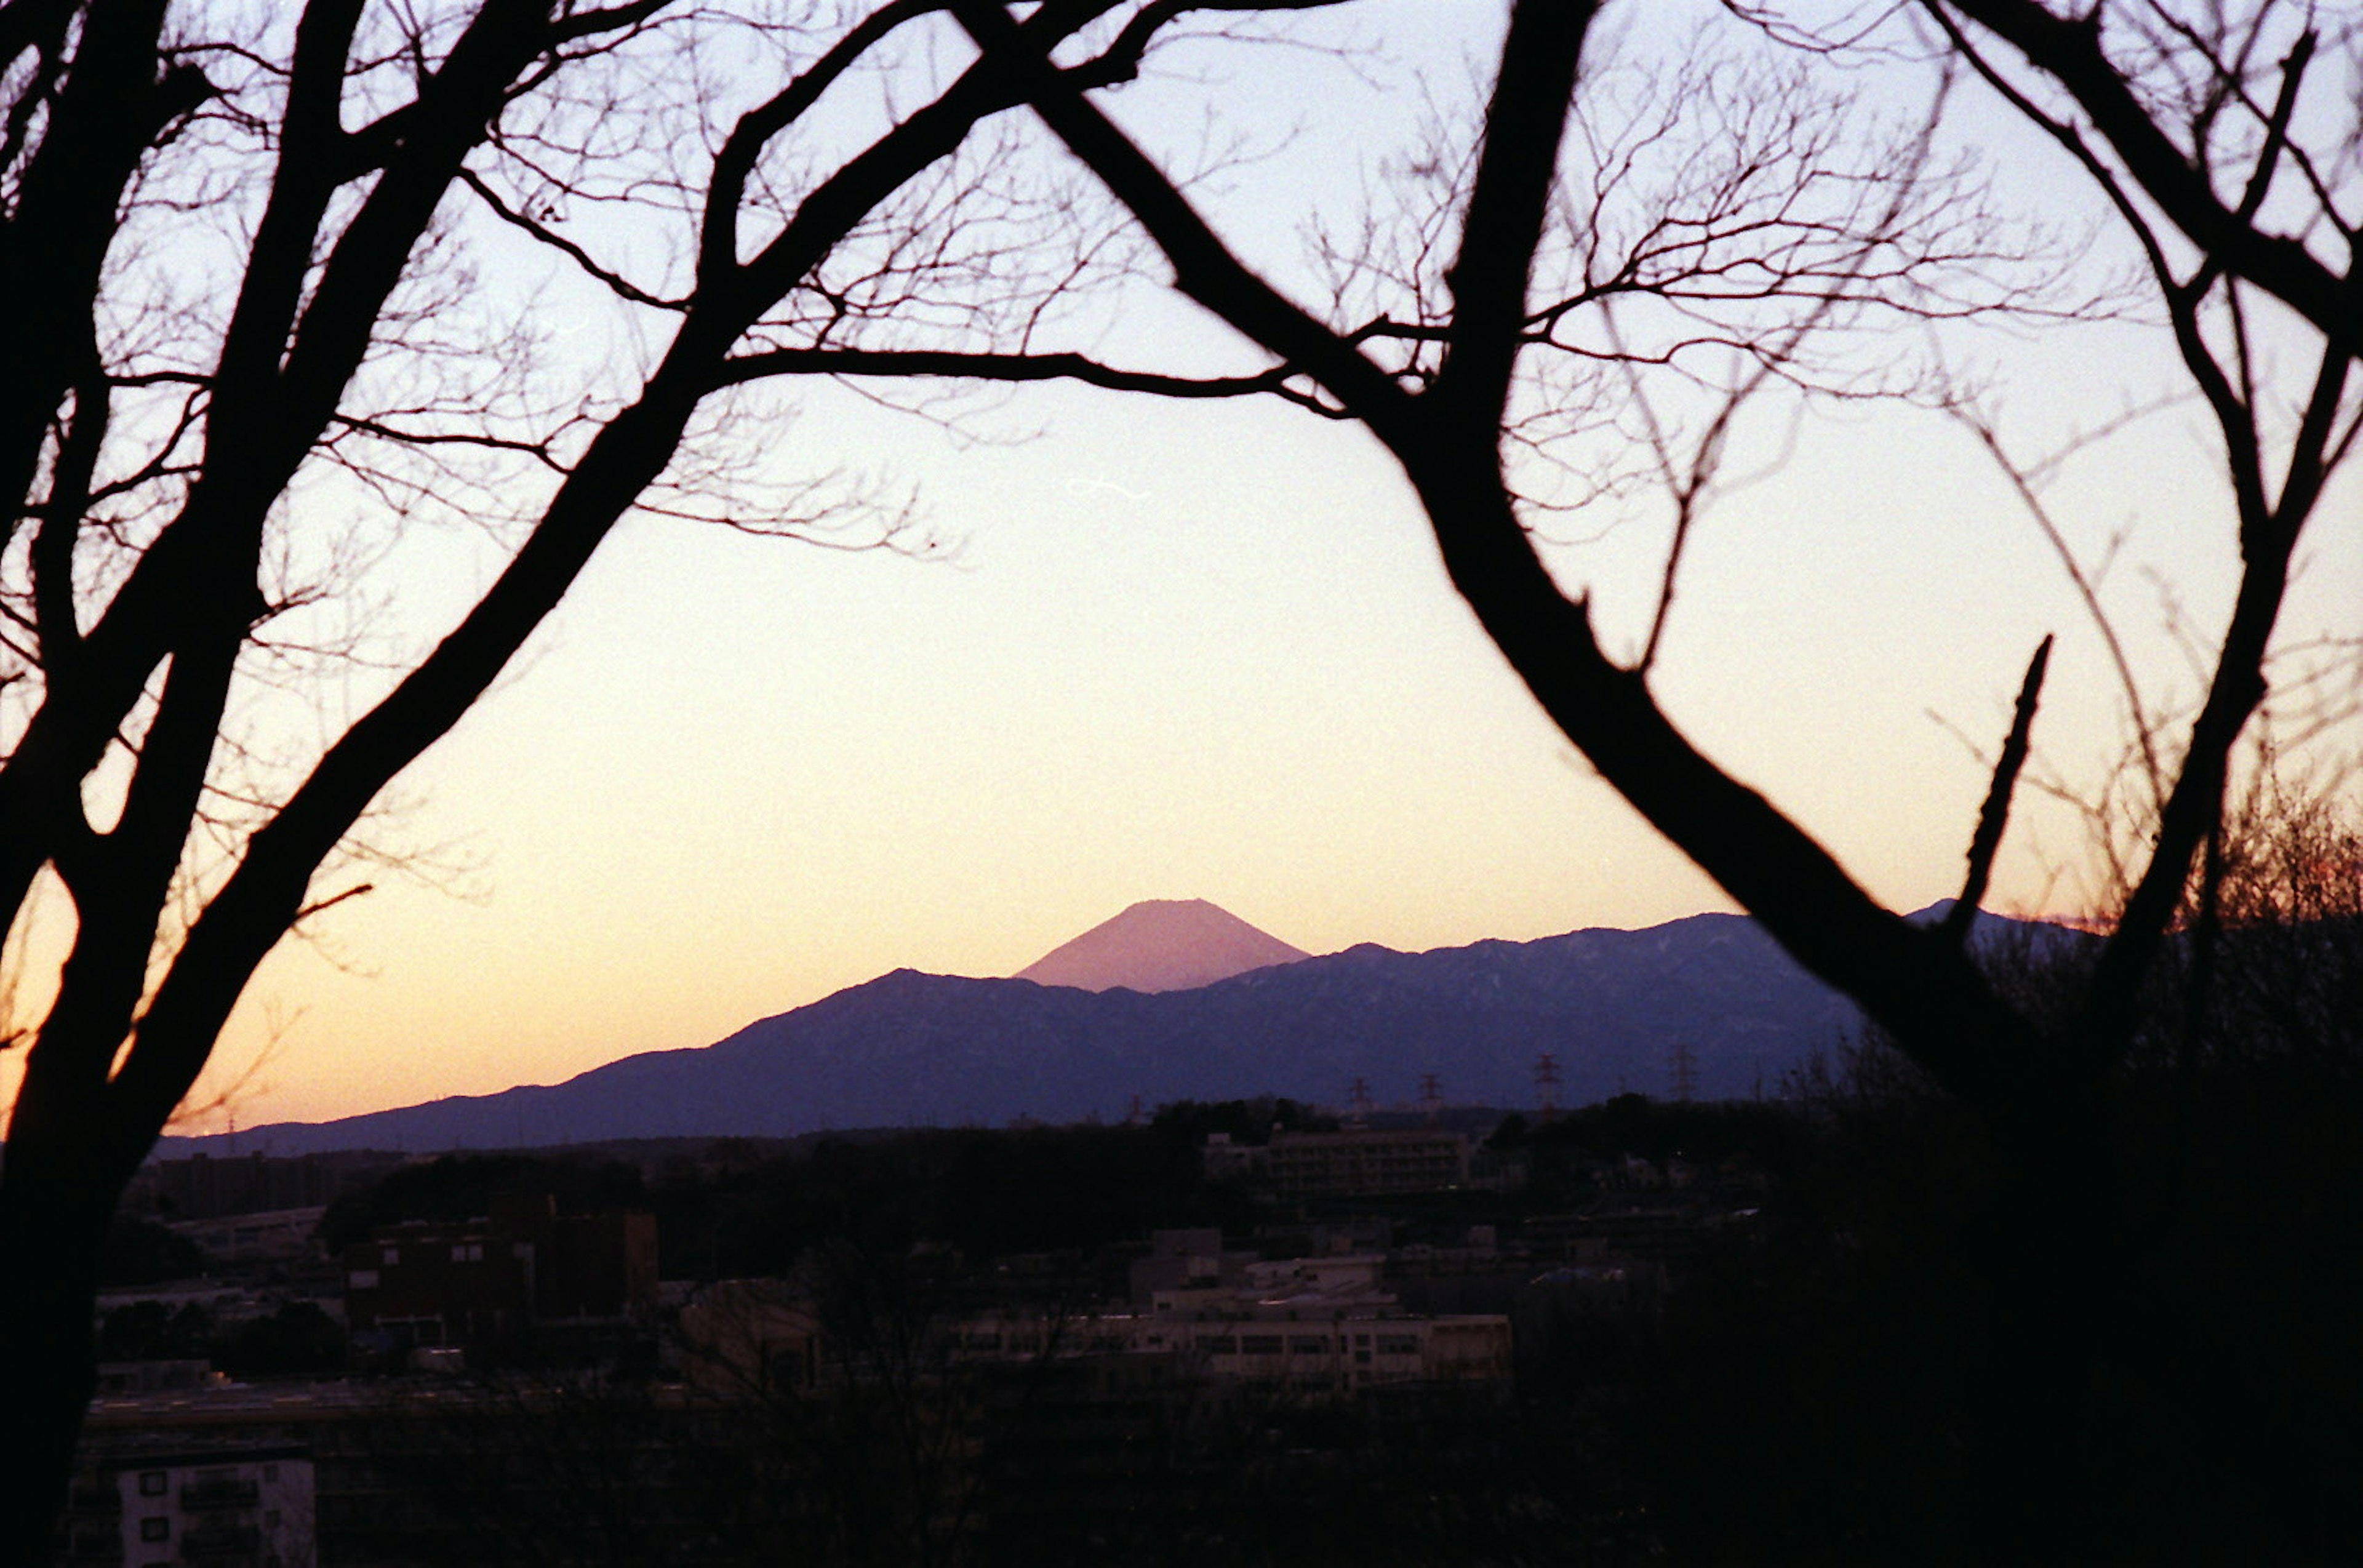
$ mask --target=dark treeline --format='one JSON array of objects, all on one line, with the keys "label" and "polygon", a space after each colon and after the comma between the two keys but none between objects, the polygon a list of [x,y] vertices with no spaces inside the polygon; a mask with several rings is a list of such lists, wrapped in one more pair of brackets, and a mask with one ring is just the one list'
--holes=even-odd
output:
[{"label": "dark treeline", "polygon": [[1261,1143],[1272,1129],[1335,1126],[1291,1099],[1268,1097],[1167,1105],[1142,1125],[926,1129],[805,1139],[789,1151],[767,1154],[748,1140],[717,1140],[697,1153],[632,1162],[593,1153],[457,1153],[405,1168],[331,1205],[320,1226],[323,1243],[334,1251],[402,1220],[450,1220],[485,1214],[496,1194],[548,1191],[564,1213],[636,1207],[658,1215],[662,1276],[693,1280],[788,1274],[810,1248],[844,1241],[887,1252],[927,1243],[980,1262],[1011,1252],[1085,1251],[1138,1241],[1157,1227],[1216,1226],[1244,1231],[1262,1216],[1241,1188],[1204,1180],[1198,1149],[1212,1132]]},{"label": "dark treeline", "polygon": [[[2363,921],[2337,915],[2301,920],[2247,919],[2176,943],[2151,988],[2143,1033],[2116,1087],[2116,1225],[2091,1240],[2104,1262],[2109,1322],[2077,1444],[2102,1537],[2127,1562],[2340,1562],[2363,1550],[2363,1519],[2351,1482],[2363,1463]],[[1976,1380],[1998,1239],[1983,1201],[1998,1166],[1980,1121],[1874,1038],[1792,1088],[1789,1153],[1756,1227],[1714,1239],[1617,1370],[1596,1358],[1571,1374],[1570,1393],[1602,1413],[1593,1438],[1632,1453],[1636,1491],[1689,1555],[1899,1561],[1968,1550],[1980,1505],[1965,1458],[1985,1392]],[[2087,946],[1991,954],[2003,984],[2035,997],[2075,995]],[[2318,865],[2352,884],[2363,869],[2351,842]]]}]

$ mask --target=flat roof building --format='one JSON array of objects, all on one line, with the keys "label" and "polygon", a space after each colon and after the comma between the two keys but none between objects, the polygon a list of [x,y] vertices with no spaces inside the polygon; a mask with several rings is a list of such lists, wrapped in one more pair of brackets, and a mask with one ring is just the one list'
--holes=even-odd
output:
[{"label": "flat roof building", "polygon": [[1282,1200],[1394,1195],[1446,1190],[1469,1184],[1470,1151],[1465,1134],[1437,1129],[1375,1130],[1357,1129],[1323,1133],[1274,1132],[1265,1153],[1262,1176],[1275,1195]]}]

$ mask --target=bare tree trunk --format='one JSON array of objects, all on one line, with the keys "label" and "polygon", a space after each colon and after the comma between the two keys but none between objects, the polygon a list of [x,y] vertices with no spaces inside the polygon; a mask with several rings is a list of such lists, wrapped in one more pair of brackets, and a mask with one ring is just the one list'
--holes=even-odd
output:
[{"label": "bare tree trunk", "polygon": [[6,1178],[0,1189],[0,1346],[7,1347],[10,1418],[0,1423],[0,1563],[11,1568],[45,1562],[50,1556],[50,1534],[72,1469],[76,1434],[96,1384],[93,1311],[104,1239],[122,1183],[89,1147],[70,1137],[49,1136],[38,1146],[21,1136],[6,1147]]},{"label": "bare tree trunk", "polygon": [[2000,1180],[1979,1217],[1975,1253],[1988,1293],[1980,1404],[1971,1412],[1968,1507],[1973,1540],[1995,1562],[2084,1562],[2102,1534],[2091,1443],[2091,1391],[2121,1286],[2119,1246],[2122,1227],[2102,1101],[2095,1084],[2091,1094],[2065,1093],[2048,1111],[2010,1118],[2004,1124]]}]

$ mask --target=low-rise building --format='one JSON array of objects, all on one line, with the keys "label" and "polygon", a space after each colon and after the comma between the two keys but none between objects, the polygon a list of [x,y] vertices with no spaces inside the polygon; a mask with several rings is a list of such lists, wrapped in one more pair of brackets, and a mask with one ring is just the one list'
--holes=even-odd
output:
[{"label": "low-rise building", "polygon": [[1287,1201],[1321,1197],[1372,1196],[1448,1190],[1469,1185],[1470,1157],[1467,1137],[1460,1132],[1429,1129],[1388,1130],[1357,1129],[1321,1133],[1275,1132],[1266,1151],[1260,1176],[1277,1198]]},{"label": "low-rise building", "polygon": [[[1077,1355],[1148,1355],[1172,1359],[1191,1374],[1214,1383],[1278,1390],[1311,1399],[1348,1396],[1365,1389],[1406,1384],[1506,1383],[1512,1373],[1511,1320],[1503,1314],[1428,1314],[1405,1311],[1396,1297],[1381,1288],[1384,1255],[1362,1253],[1245,1262],[1230,1279],[1204,1275],[1153,1288],[1126,1309],[1062,1316],[1022,1308],[974,1317],[958,1325],[951,1346],[955,1357],[971,1361],[1050,1360]],[[1215,1241],[1201,1256],[1222,1256],[1216,1232],[1197,1233]]]},{"label": "low-rise building", "polygon": [[223,1263],[275,1262],[294,1262],[317,1255],[316,1235],[326,1207],[313,1206],[166,1222],[168,1229],[190,1240],[211,1261]]},{"label": "low-rise building", "polygon": [[1159,1229],[1151,1233],[1149,1255],[1133,1261],[1128,1266],[1128,1294],[1134,1300],[1146,1300],[1160,1289],[1242,1284],[1257,1255],[1250,1250],[1226,1250],[1221,1230],[1211,1228]]},{"label": "low-rise building", "polygon": [[702,1286],[682,1305],[677,1318],[674,1340],[682,1383],[691,1389],[717,1396],[766,1398],[814,1391],[821,1381],[821,1336],[817,1308],[808,1296],[792,1285],[774,1280],[727,1280]]},{"label": "low-rise building", "polygon": [[391,1348],[513,1344],[532,1330],[610,1327],[644,1320],[656,1307],[658,1255],[655,1217],[640,1210],[560,1216],[547,1193],[496,1197],[489,1216],[462,1221],[417,1221],[389,1227],[344,1251],[345,1296],[349,1324],[357,1340],[369,1335]]}]

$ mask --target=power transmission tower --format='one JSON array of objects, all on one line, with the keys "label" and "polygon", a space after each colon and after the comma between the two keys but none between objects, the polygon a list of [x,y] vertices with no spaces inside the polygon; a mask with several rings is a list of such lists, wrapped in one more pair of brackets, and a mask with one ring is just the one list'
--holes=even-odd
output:
[{"label": "power transmission tower", "polygon": [[1365,1078],[1356,1075],[1349,1087],[1349,1125],[1358,1129],[1366,1126],[1373,1103]]},{"label": "power transmission tower", "polygon": [[1695,1057],[1692,1049],[1685,1042],[1677,1041],[1670,1050],[1670,1074],[1673,1097],[1680,1102],[1690,1102],[1693,1097],[1695,1086]]},{"label": "power transmission tower", "polygon": [[1432,1126],[1436,1124],[1442,1106],[1442,1099],[1438,1075],[1432,1072],[1422,1074],[1420,1105],[1428,1125]]},{"label": "power transmission tower", "polygon": [[1534,1071],[1534,1078],[1540,1117],[1547,1120],[1556,1116],[1559,1109],[1559,1095],[1562,1081],[1561,1068],[1555,1055],[1548,1051],[1539,1054]]}]

